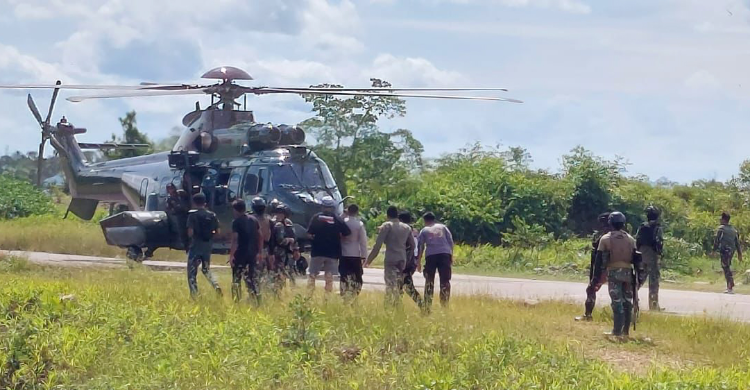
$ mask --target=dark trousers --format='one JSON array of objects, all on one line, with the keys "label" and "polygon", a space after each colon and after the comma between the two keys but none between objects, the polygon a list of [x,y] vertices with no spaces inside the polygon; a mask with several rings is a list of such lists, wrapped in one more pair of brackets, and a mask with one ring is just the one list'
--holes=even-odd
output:
[{"label": "dark trousers", "polygon": [[251,299],[255,301],[256,305],[260,299],[256,278],[256,266],[254,260],[239,264],[235,264],[232,268],[232,295],[235,302],[240,302],[242,289],[241,284],[244,280],[245,284]]},{"label": "dark trousers", "polygon": [[427,309],[431,306],[434,292],[434,282],[436,270],[440,278],[440,300],[442,305],[447,305],[450,297],[450,281],[452,273],[452,254],[437,254],[426,257],[426,261],[424,269],[424,275],[426,280],[425,285],[425,289],[424,304]]},{"label": "dark trousers", "polygon": [[361,292],[363,281],[363,270],[361,258],[355,257],[342,257],[340,259],[338,269],[340,277],[340,292],[341,296],[351,295],[356,296]]},{"label": "dark trousers", "polygon": [[422,307],[423,305],[422,299],[415,286],[413,279],[413,275],[416,271],[416,264],[412,264],[405,267],[403,274],[403,288],[406,293],[410,296],[419,307]]},{"label": "dark trousers", "polygon": [[733,289],[734,285],[733,275],[731,269],[731,261],[734,254],[731,249],[722,249],[720,253],[722,270],[723,270],[727,285],[727,289]]}]

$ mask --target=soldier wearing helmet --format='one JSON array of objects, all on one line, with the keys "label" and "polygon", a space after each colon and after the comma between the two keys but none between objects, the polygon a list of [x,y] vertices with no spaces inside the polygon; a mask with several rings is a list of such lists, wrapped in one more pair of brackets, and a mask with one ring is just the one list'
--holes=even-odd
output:
[{"label": "soldier wearing helmet", "polygon": [[660,211],[654,206],[649,206],[644,210],[648,220],[642,224],[639,228],[636,235],[636,244],[638,249],[641,253],[648,277],[649,291],[649,309],[658,311],[660,308],[658,301],[658,297],[660,277],[660,258],[662,254],[663,246],[663,233],[662,228],[659,222]]},{"label": "soldier wearing helmet", "polygon": [[296,243],[294,230],[292,221],[288,217],[290,213],[288,206],[280,202],[276,201],[272,210],[273,216],[272,222],[273,224],[271,244],[273,249],[269,270],[273,277],[275,293],[279,293],[283,287],[286,280],[290,280],[290,284],[295,282],[291,272],[293,265],[292,256],[294,252]]},{"label": "soldier wearing helmet", "polygon": [[596,295],[600,288],[606,281],[606,273],[602,271],[601,265],[596,265],[597,251],[601,238],[611,230],[609,223],[609,211],[599,215],[598,220],[600,227],[594,234],[592,238],[592,248],[589,271],[589,283],[586,289],[585,314],[574,319],[577,321],[593,321],[592,315],[596,300]]},{"label": "soldier wearing helmet", "polygon": [[615,211],[609,214],[608,220],[612,230],[601,238],[597,251],[597,262],[606,268],[609,291],[614,320],[613,332],[605,334],[616,336],[628,336],[633,310],[633,262],[636,245],[635,239],[624,230],[626,219],[621,212]]}]

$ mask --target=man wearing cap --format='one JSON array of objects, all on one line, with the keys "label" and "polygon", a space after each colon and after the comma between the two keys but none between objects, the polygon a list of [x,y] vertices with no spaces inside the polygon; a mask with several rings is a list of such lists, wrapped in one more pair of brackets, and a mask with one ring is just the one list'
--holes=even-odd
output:
[{"label": "man wearing cap", "polygon": [[333,288],[333,274],[338,271],[338,263],[341,256],[341,237],[351,235],[351,230],[347,225],[340,217],[335,214],[335,209],[337,205],[334,199],[330,196],[326,196],[321,199],[322,211],[314,216],[311,220],[308,229],[308,234],[312,235],[311,250],[311,257],[309,267],[309,276],[308,285],[311,292],[314,290],[316,278],[320,272],[324,272],[325,278],[325,292],[332,292]]},{"label": "man wearing cap", "polygon": [[412,259],[415,245],[410,226],[403,223],[398,220],[398,209],[394,206],[390,206],[387,210],[388,221],[380,226],[378,236],[365,264],[367,268],[378,255],[383,244],[385,244],[386,248],[384,263],[384,276],[386,287],[386,304],[396,305],[400,300],[403,284],[403,275],[407,261]]},{"label": "man wearing cap", "polygon": [[213,245],[213,237],[219,233],[219,226],[217,217],[214,213],[206,209],[206,198],[203,193],[199,193],[193,196],[193,202],[196,208],[190,211],[187,221],[187,234],[191,241],[188,253],[187,270],[187,276],[191,297],[195,297],[198,292],[198,288],[196,279],[198,266],[201,266],[202,272],[219,295],[222,293],[219,285],[216,279],[212,274],[210,270],[210,261]]},{"label": "man wearing cap", "polygon": [[598,219],[600,226],[598,231],[594,232],[592,239],[592,247],[589,271],[589,282],[586,288],[585,312],[583,316],[574,317],[576,321],[593,321],[592,315],[596,301],[596,295],[600,288],[606,281],[606,273],[602,271],[601,265],[596,265],[597,251],[601,238],[611,230],[608,220],[610,212],[599,214]]}]

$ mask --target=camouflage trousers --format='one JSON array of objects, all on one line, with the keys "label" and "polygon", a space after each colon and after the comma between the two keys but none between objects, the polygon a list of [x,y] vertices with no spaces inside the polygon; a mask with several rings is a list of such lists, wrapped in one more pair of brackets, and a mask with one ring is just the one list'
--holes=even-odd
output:
[{"label": "camouflage trousers", "polygon": [[623,315],[631,311],[633,307],[633,297],[632,274],[632,270],[628,268],[614,268],[608,270],[608,286],[612,310],[615,315]]},{"label": "camouflage trousers", "polygon": [[727,289],[733,289],[734,285],[733,275],[731,268],[731,263],[734,253],[735,252],[728,248],[725,248],[720,251],[722,271],[723,270],[727,285]]},{"label": "camouflage trousers", "polygon": [[658,310],[659,308],[658,300],[660,277],[660,260],[658,254],[652,247],[642,246],[640,249],[648,278],[649,292],[649,308],[652,310]]}]

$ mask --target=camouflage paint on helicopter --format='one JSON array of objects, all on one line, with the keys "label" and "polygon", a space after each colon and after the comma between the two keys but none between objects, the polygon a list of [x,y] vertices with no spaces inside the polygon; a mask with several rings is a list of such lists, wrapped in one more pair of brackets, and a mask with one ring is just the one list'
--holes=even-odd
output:
[{"label": "camouflage paint on helicopter", "polygon": [[[236,99],[247,94],[275,94],[402,97],[522,102],[514,99],[494,97],[476,97],[424,94],[423,91],[507,91],[503,88],[378,88],[250,87],[234,84],[233,80],[252,80],[251,76],[240,69],[232,67],[218,67],[204,74],[201,78],[222,80],[212,85],[165,84],[146,83],[136,86],[62,85],[59,81],[53,85],[0,85],[0,89],[54,89],[47,117],[43,120],[30,94],[27,102],[42,131],[38,165],[42,164],[45,144],[47,139],[60,155],[72,198],[68,211],[84,219],[92,219],[99,202],[123,206],[132,211],[119,212],[100,222],[108,244],[128,248],[129,257],[140,259],[143,248],[183,248],[179,235],[168,221],[166,212],[167,185],[171,183],[191,194],[202,192],[207,196],[210,208],[218,215],[222,232],[215,240],[214,251],[221,252],[228,251],[231,220],[231,202],[237,199],[249,200],[259,195],[269,201],[276,199],[288,205],[298,238],[303,244],[307,239],[305,227],[312,216],[321,209],[320,200],[327,195],[338,201],[340,213],[342,199],[331,172],[323,161],[303,145],[305,138],[304,131],[296,126],[261,124],[256,123],[252,111],[235,109]],[[183,118],[185,129],[171,152],[160,153],[93,164],[86,163],[82,148],[132,148],[146,145],[86,144],[77,142],[75,135],[85,133],[85,129],[75,128],[63,118],[56,126],[49,123],[59,90],[105,90],[100,94],[67,97],[69,101],[78,102],[89,99],[202,94],[212,96],[212,104],[204,110],[198,106]]]}]

